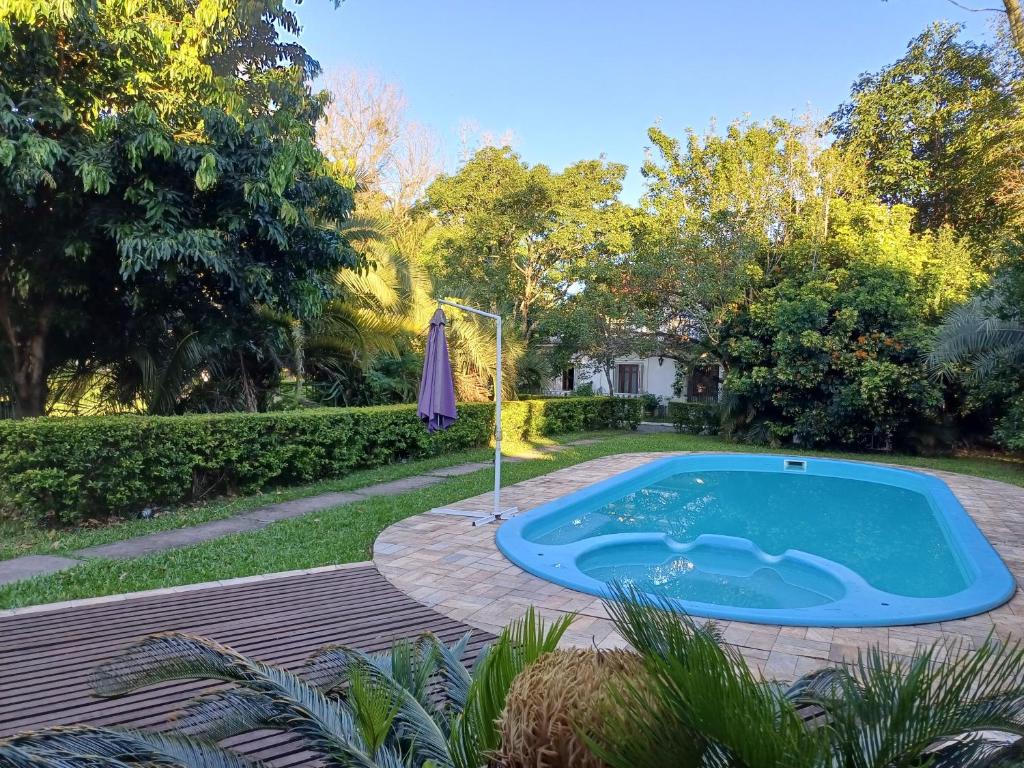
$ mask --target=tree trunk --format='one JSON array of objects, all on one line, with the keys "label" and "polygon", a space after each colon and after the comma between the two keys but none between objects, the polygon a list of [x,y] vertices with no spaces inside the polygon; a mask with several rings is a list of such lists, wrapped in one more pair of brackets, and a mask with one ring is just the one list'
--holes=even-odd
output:
[{"label": "tree trunk", "polygon": [[1004,0],[1004,4],[1009,22],[1009,26],[1015,47],[1022,58],[1024,58],[1024,10],[1022,7],[1021,0]]},{"label": "tree trunk", "polygon": [[46,356],[46,345],[53,307],[49,305],[44,306],[36,316],[24,322],[15,322],[8,302],[0,299],[0,322],[11,350],[10,366],[14,391],[14,418],[24,418],[44,415],[48,396]]},{"label": "tree trunk", "polygon": [[13,373],[14,393],[14,418],[23,418],[41,416],[45,414],[48,391],[43,355],[45,340],[43,336],[37,335],[28,339],[23,348],[20,363],[17,363]]}]

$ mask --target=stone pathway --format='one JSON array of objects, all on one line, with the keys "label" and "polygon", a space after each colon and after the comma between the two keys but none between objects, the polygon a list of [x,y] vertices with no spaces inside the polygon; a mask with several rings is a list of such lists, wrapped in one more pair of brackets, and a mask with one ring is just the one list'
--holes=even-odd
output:
[{"label": "stone pathway", "polygon": [[[405,593],[445,615],[495,633],[532,605],[549,618],[575,612],[577,617],[565,639],[566,645],[616,647],[625,644],[609,620],[601,600],[533,576],[507,560],[493,542],[497,525],[473,527],[466,519],[427,513],[403,519],[383,531],[374,544],[374,562],[380,572]],[[1024,593],[1019,589],[1010,601],[991,611],[975,616],[925,625],[857,628],[815,628],[723,621],[715,622],[725,637],[761,675],[786,680],[839,661],[852,659],[870,644],[895,657],[907,657],[917,646],[942,641],[972,649],[994,632],[1001,637],[1024,638]],[[1024,488],[977,477],[917,468],[910,469],[939,477],[946,482],[988,538],[1020,585],[1024,585]],[[503,501],[524,511],[668,454],[645,453],[610,455],[503,488]],[[488,511],[493,498],[488,493],[451,505],[460,509]]]},{"label": "stone pathway", "polygon": [[[0,585],[69,569],[89,558],[127,559],[189,546],[237,533],[258,530],[278,521],[293,518],[374,497],[394,495],[429,487],[451,478],[490,469],[493,462],[471,462],[432,470],[421,474],[368,486],[350,491],[329,493],[273,504],[227,518],[193,526],[162,531],[129,539],[77,550],[65,555],[29,555],[0,562]],[[590,445],[592,441],[582,440],[572,444]]]}]

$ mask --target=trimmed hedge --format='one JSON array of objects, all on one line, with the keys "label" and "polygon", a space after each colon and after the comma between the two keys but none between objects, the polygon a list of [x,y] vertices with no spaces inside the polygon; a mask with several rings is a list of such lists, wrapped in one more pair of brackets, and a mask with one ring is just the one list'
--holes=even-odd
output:
[{"label": "trimmed hedge", "polygon": [[677,432],[696,434],[716,434],[719,430],[719,414],[717,406],[700,403],[670,402],[668,406],[668,414]]},{"label": "trimmed hedge", "polygon": [[[180,503],[212,493],[252,493],[264,488],[339,477],[355,470],[487,445],[493,430],[494,406],[486,403],[460,404],[458,422],[448,430],[430,436],[417,418],[415,405],[362,408],[335,408],[261,414],[225,414],[160,417],[131,416],[47,418],[0,422],[0,510],[40,522],[71,522],[136,512],[147,506]],[[637,401],[609,398],[573,398],[558,400],[508,402],[502,410],[505,439],[528,439],[543,435],[615,427],[635,428],[640,417]]]}]

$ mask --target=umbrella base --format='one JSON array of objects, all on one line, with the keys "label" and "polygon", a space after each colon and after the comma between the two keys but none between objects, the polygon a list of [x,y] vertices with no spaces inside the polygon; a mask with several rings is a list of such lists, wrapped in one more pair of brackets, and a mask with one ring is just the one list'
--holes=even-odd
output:
[{"label": "umbrella base", "polygon": [[471,518],[473,526],[483,525],[500,520],[504,520],[516,516],[519,512],[517,507],[502,508],[497,514],[483,513],[479,511],[462,510],[451,508],[436,508],[429,510],[429,514],[438,514]]}]

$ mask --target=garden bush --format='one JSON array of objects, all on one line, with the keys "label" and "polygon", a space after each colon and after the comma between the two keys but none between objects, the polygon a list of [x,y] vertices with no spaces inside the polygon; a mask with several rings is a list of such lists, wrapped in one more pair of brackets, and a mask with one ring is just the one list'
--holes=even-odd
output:
[{"label": "garden bush", "polygon": [[[450,430],[430,435],[418,421],[414,405],[361,408],[336,408],[260,414],[243,413],[162,417],[128,416],[32,419],[0,422],[0,511],[42,522],[68,523],[136,512],[144,507],[189,501],[215,492],[250,493],[269,487],[340,477],[351,471],[487,445],[493,429],[493,405],[486,402],[460,405],[459,419]],[[631,401],[611,398],[574,398],[561,400],[508,402],[502,412],[505,439],[529,439],[537,436],[610,427],[636,427],[640,408]]]},{"label": "garden bush", "polygon": [[677,432],[693,434],[713,434],[718,432],[719,424],[719,411],[717,406],[702,403],[670,402],[668,406],[668,414]]}]

